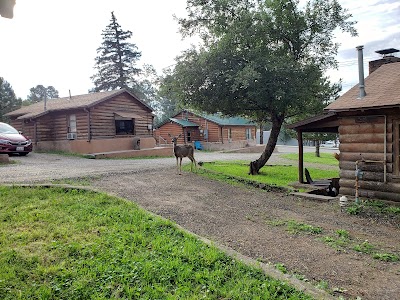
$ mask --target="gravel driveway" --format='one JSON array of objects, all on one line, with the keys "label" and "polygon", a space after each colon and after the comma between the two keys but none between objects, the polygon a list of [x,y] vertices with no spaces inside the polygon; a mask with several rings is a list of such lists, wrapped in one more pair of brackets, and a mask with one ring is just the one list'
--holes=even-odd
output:
[{"label": "gravel driveway", "polygon": [[[0,183],[26,182],[35,182],[66,178],[71,178],[109,174],[132,172],[144,170],[156,170],[177,165],[175,159],[168,158],[150,159],[145,160],[135,159],[85,159],[71,156],[71,157],[53,154],[31,153],[25,157],[14,156],[9,159],[18,163],[6,165],[6,171],[0,173]],[[246,160],[250,161],[258,158],[261,153],[236,153],[204,152],[196,151],[195,157],[197,161],[234,160]],[[279,146],[277,153],[288,153],[297,151],[297,147],[287,147]],[[274,153],[268,163],[273,164],[281,161],[278,154]],[[330,149],[321,149],[321,151],[333,152],[336,150]],[[314,148],[306,147],[304,151],[314,151]]]},{"label": "gravel driveway", "polygon": [[[100,189],[133,201],[148,210],[172,220],[190,231],[229,247],[243,254],[263,262],[274,264],[283,264],[290,272],[294,272],[314,283],[327,283],[331,290],[336,290],[336,294],[352,300],[359,296],[363,299],[399,299],[400,291],[400,262],[384,262],[374,259],[369,255],[347,249],[342,252],[330,247],[317,236],[304,234],[292,234],[287,232],[284,226],[273,225],[280,221],[294,220],[323,228],[323,236],[334,236],[337,230],[346,230],[354,240],[362,242],[366,240],[383,251],[400,254],[400,224],[372,218],[363,218],[341,213],[337,203],[333,202],[315,202],[282,193],[270,192],[235,186],[209,180],[190,173],[176,175],[174,158],[169,158],[142,160],[94,160],[63,156],[33,153],[25,157],[12,157],[17,163],[0,167],[0,183],[14,183],[47,182],[53,179],[93,176],[92,185]],[[198,161],[203,161],[239,159],[253,160],[259,157],[259,153],[246,154],[236,153],[225,154],[196,152],[195,156]],[[275,153],[269,163],[283,162]]]}]

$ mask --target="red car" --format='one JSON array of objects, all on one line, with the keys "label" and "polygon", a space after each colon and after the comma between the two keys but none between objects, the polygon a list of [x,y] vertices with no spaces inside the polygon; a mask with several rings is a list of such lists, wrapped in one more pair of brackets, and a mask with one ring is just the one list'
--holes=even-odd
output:
[{"label": "red car", "polygon": [[0,153],[5,153],[10,155],[14,154],[18,154],[22,156],[26,155],[32,151],[32,143],[30,139],[24,136],[17,130],[13,127],[8,124],[0,122]]}]

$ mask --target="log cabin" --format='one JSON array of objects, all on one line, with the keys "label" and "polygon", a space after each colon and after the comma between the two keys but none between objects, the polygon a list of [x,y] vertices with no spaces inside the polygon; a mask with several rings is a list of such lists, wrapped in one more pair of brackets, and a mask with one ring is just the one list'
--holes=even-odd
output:
[{"label": "log cabin", "polygon": [[[360,82],[326,107],[323,114],[291,125],[290,127],[298,132],[299,152],[299,182],[304,183],[303,173],[302,138],[302,132],[335,132],[339,134],[339,164],[340,172],[339,176],[340,194],[351,195],[357,197],[375,198],[400,202],[400,58],[389,54],[399,51],[395,49],[387,49],[376,52],[385,55],[382,59],[376,60],[369,63],[369,76],[364,79],[361,62],[360,67]],[[362,46],[357,47],[359,53],[359,62],[362,61]]]},{"label": "log cabin", "polygon": [[10,119],[10,124],[32,139],[35,150],[50,151],[61,151],[77,153],[92,153],[127,150],[135,149],[135,140],[143,148],[151,148],[155,146],[155,140],[152,133],[154,115],[152,108],[125,89],[102,92],[46,100],[23,107],[6,114]]},{"label": "log cabin", "polygon": [[168,133],[174,136],[183,135],[178,139],[178,144],[189,143],[196,141],[211,143],[231,143],[241,141],[254,141],[256,134],[256,125],[245,118],[239,117],[223,117],[218,114],[195,113],[188,110],[183,110],[172,117],[167,119],[163,122],[156,126],[155,134],[156,140],[162,143],[162,141],[169,143],[171,142]]}]

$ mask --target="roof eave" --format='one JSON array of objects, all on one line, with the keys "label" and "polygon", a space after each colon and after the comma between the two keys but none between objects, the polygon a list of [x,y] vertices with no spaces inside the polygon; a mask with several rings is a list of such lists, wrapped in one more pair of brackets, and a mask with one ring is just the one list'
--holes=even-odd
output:
[{"label": "roof eave", "polygon": [[324,110],[330,113],[348,112],[355,111],[363,111],[372,110],[387,109],[400,108],[400,104],[395,104],[397,105],[389,105],[365,107],[361,107],[343,108],[326,109]]},{"label": "roof eave", "polygon": [[[319,129],[324,128],[334,128],[338,126],[338,124],[336,124],[337,117],[336,113],[332,112],[329,112],[329,113],[317,115],[295,123],[288,125],[287,128],[297,130],[302,130],[306,129],[311,131],[314,126],[314,128],[318,127]],[[325,122],[326,126],[321,126]]]}]

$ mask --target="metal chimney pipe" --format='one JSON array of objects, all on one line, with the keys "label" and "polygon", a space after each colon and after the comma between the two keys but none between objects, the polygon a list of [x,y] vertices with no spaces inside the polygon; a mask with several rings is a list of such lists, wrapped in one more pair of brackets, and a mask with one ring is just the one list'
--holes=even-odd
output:
[{"label": "metal chimney pipe", "polygon": [[44,98],[44,111],[47,111],[47,91],[45,91]]},{"label": "metal chimney pipe", "polygon": [[359,98],[357,99],[361,99],[365,97],[366,96],[365,87],[364,75],[363,56],[363,48],[364,46],[360,45],[362,46],[357,46],[356,48],[358,52],[358,60],[359,78],[359,91],[360,89]]}]

